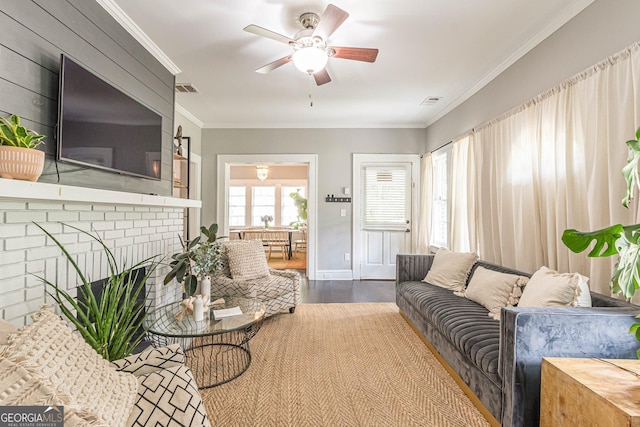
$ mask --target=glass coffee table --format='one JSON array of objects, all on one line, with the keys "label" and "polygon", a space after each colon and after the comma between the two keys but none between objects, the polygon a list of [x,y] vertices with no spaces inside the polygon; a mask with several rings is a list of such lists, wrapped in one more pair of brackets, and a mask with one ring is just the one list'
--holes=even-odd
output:
[{"label": "glass coffee table", "polygon": [[[183,308],[179,302],[162,306],[148,313],[144,323],[148,329],[147,338],[155,348],[177,343],[185,350],[185,363],[191,370],[200,389],[209,388],[226,383],[238,377],[248,369],[251,361],[249,341],[260,329],[266,308],[262,302],[256,299],[239,297],[223,297],[224,303],[210,306],[204,316],[204,320],[196,322],[191,315],[185,315],[179,322],[176,318]],[[239,307],[243,314],[215,320],[213,310],[228,308]]]}]

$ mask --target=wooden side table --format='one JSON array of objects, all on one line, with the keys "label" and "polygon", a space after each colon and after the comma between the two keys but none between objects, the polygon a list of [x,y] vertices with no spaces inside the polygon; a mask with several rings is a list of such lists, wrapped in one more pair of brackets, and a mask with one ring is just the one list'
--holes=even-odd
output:
[{"label": "wooden side table", "polygon": [[[597,359],[565,358],[543,358],[541,372],[541,409],[540,426],[568,427],[581,426],[627,426],[640,427],[640,360],[607,360],[618,367]],[[636,372],[637,376],[625,369]]]}]

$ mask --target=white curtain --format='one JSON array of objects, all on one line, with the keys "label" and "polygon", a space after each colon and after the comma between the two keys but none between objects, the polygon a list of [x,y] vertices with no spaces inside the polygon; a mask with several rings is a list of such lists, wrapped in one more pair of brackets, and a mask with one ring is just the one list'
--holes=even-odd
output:
[{"label": "white curtain", "polygon": [[475,182],[475,165],[472,141],[473,135],[468,135],[454,140],[452,144],[451,189],[451,219],[449,232],[450,238],[450,250],[458,252],[476,252],[479,256],[477,244],[476,215],[475,194],[476,189]]},{"label": "white curtain", "polygon": [[431,153],[426,153],[421,160],[421,181],[420,204],[418,230],[418,253],[428,254],[431,234],[432,216],[431,206],[433,189],[433,178],[432,157]]},{"label": "white curtain", "polygon": [[591,290],[607,293],[615,257],[602,259],[586,257],[586,253],[573,254],[561,243],[561,235],[567,227],[587,231],[603,228],[615,223],[631,224],[638,221],[637,199],[633,203],[633,209],[625,210],[620,203],[625,193],[625,183],[620,171],[626,163],[627,149],[625,141],[633,138],[640,121],[640,48],[637,44],[602,62],[499,118],[475,130],[473,136],[473,149],[475,165],[475,178],[467,181],[475,189],[479,251],[486,260],[534,273],[542,264],[561,271],[576,271],[591,277]]}]

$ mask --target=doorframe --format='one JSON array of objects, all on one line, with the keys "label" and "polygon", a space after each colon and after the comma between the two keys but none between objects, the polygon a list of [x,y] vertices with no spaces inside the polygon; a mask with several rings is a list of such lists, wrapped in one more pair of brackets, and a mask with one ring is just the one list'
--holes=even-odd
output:
[{"label": "doorframe", "polygon": [[306,164],[308,168],[308,181],[307,210],[308,214],[307,227],[307,275],[310,281],[316,279],[316,270],[317,214],[317,174],[318,154],[248,154],[246,155],[217,155],[217,180],[218,184],[217,195],[217,215],[219,228],[224,235],[228,235],[229,231],[228,220],[228,193],[230,178],[230,166],[235,165],[259,164],[272,165],[295,165]]},{"label": "doorframe", "polygon": [[353,186],[352,199],[352,268],[354,280],[360,280],[361,276],[362,238],[360,230],[361,224],[361,211],[362,207],[361,192],[362,187],[361,178],[361,168],[363,164],[370,163],[378,163],[383,164],[403,162],[404,163],[411,163],[411,222],[410,226],[412,231],[410,252],[414,253],[417,246],[417,227],[420,187],[420,155],[416,154],[353,154],[352,177]]}]

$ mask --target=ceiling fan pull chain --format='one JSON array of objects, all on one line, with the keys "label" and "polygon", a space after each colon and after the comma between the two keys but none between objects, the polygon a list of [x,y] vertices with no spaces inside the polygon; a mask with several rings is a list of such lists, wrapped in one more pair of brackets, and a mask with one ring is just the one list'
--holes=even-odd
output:
[{"label": "ceiling fan pull chain", "polygon": [[310,107],[313,107],[312,93],[313,87],[313,83],[312,74],[310,73],[308,74],[309,78],[309,91],[308,95],[309,99]]}]

